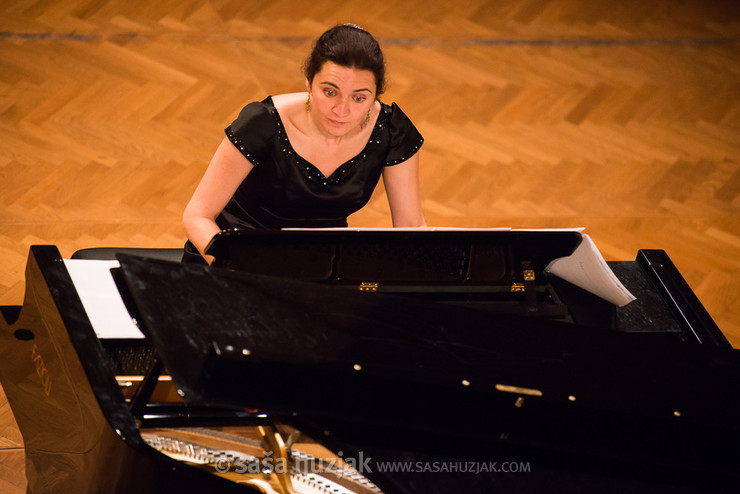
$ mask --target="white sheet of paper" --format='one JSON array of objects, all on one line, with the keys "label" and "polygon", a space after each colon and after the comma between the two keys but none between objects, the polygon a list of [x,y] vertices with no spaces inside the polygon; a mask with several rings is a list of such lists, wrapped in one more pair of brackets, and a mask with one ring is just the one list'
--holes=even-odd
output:
[{"label": "white sheet of paper", "polygon": [[119,267],[118,261],[89,260],[81,259],[65,259],[64,262],[98,338],[143,338],[144,336],[131,317],[124,305],[110,271],[113,268]]},{"label": "white sheet of paper", "polygon": [[582,241],[571,255],[553,260],[544,270],[553,274],[618,306],[625,306],[636,298],[629,292],[611,270],[592,240],[587,234],[582,234]]}]

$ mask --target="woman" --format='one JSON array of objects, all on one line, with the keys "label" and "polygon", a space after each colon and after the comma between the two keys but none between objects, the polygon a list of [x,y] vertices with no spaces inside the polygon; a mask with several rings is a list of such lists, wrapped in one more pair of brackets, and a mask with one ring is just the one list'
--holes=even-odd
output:
[{"label": "woman", "polygon": [[223,229],[276,229],[290,227],[347,227],[347,216],[363,207],[368,201],[382,173],[394,227],[425,226],[418,187],[419,151],[424,139],[411,122],[395,104],[385,105],[378,100],[385,87],[385,65],[378,42],[366,31],[349,23],[329,29],[317,41],[305,65],[306,92],[273,96],[245,106],[235,121],[225,130],[226,134],[184,213],[183,222],[188,239],[186,250],[196,255],[194,248],[211,264],[214,257],[205,255],[204,250],[214,235]]}]

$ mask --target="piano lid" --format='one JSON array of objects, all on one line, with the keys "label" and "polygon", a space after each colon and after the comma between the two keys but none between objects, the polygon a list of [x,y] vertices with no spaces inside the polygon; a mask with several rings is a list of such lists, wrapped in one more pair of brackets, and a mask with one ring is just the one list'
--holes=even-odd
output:
[{"label": "piano lid", "polygon": [[[671,333],[623,333],[558,322],[377,293],[365,293],[343,287],[124,256],[120,256],[122,273],[147,332],[186,401],[240,406],[280,413],[332,417],[357,416],[369,421],[417,424],[452,413],[481,418],[491,413],[500,401],[510,399],[500,386],[530,389],[543,400],[566,405],[572,396],[588,407],[657,416],[691,408],[698,394],[712,394],[713,403],[694,411],[714,420],[726,420],[739,406],[726,406],[727,395],[713,394],[727,378],[710,368],[701,389],[691,388],[706,357],[693,346],[684,344]],[[377,403],[392,403],[393,407],[378,409]],[[420,393],[434,401],[416,399]]]},{"label": "piano lid", "polygon": [[599,458],[611,467],[610,458],[626,458],[637,464],[670,465],[671,474],[698,469],[716,476],[733,471],[722,452],[737,442],[740,432],[736,419],[740,412],[738,359],[719,350],[685,343],[673,332],[635,333],[598,329],[553,320],[480,310],[465,306],[269,276],[120,256],[121,270],[149,337],[184,399],[193,404],[253,408],[334,442],[341,449],[349,445],[359,451],[406,451],[478,458],[517,451],[552,465],[568,457],[571,465],[584,465],[588,458]]}]

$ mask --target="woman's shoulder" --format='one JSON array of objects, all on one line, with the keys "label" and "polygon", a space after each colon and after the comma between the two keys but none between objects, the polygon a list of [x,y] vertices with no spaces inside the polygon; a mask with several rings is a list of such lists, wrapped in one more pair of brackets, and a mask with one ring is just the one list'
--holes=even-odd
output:
[{"label": "woman's shoulder", "polygon": [[390,138],[390,147],[386,162],[387,166],[394,165],[403,162],[416,153],[423,144],[424,138],[415,126],[411,120],[401,109],[396,103],[387,104],[381,103],[384,121],[387,125],[387,131]]},{"label": "woman's shoulder", "polygon": [[274,116],[276,112],[283,114],[295,107],[299,106],[299,92],[294,94],[285,94],[268,96],[261,101],[255,100],[248,103],[240,110],[238,119],[251,118],[264,118],[271,115]]},{"label": "woman's shoulder", "polygon": [[269,96],[260,101],[253,101],[245,105],[240,111],[238,116],[231,125],[231,130],[236,131],[247,129],[251,130],[256,127],[260,128],[264,131],[273,131],[278,129],[282,125],[282,121],[292,121],[294,117],[301,109],[305,108],[305,93],[292,93]]},{"label": "woman's shoulder", "polygon": [[275,95],[271,96],[265,100],[269,104],[284,118],[293,119],[294,116],[299,114],[305,112],[307,96],[307,92],[300,92],[298,93],[290,93]]},{"label": "woman's shoulder", "polygon": [[232,130],[236,131],[247,127],[264,125],[266,123],[271,119],[270,114],[274,111],[274,107],[271,101],[270,97],[269,97],[261,101],[252,101],[242,107],[237,117],[230,126]]},{"label": "woman's shoulder", "polygon": [[289,139],[294,140],[307,133],[305,114],[306,115],[308,92],[299,92],[297,93],[290,93],[271,96],[270,100],[273,105],[275,115],[283,126],[288,135]]},{"label": "woman's shoulder", "polygon": [[379,100],[378,101],[380,104],[381,113],[390,118],[391,117],[397,119],[410,120],[396,102],[392,102],[389,104]]},{"label": "woman's shoulder", "polygon": [[398,105],[394,102],[387,104],[381,101],[380,103],[381,107],[381,115],[391,128],[400,128],[415,127],[411,120]]},{"label": "woman's shoulder", "polygon": [[276,115],[276,111],[270,97],[260,101],[252,101],[243,107],[236,118],[225,130],[226,135],[233,144],[256,166],[268,151],[270,144],[280,132],[279,120]]}]

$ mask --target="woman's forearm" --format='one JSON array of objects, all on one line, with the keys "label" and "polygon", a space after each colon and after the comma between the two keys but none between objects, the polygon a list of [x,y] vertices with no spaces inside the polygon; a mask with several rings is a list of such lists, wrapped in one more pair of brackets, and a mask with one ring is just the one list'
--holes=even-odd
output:
[{"label": "woman's forearm", "polygon": [[215,221],[236,190],[252,169],[252,165],[227,138],[223,138],[206,171],[183,213],[183,224],[187,237],[205,259],[211,264],[214,260],[213,256],[205,256],[205,249],[211,240],[220,230]]}]

